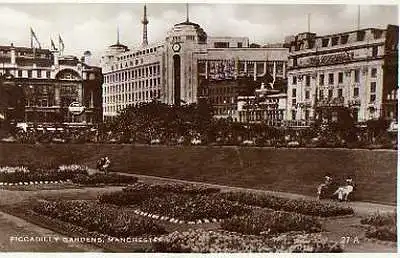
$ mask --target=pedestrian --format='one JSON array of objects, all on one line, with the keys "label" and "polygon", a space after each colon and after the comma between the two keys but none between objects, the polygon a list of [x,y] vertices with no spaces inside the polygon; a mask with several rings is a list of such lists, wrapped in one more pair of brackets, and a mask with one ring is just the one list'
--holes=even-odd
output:
[{"label": "pedestrian", "polygon": [[108,171],[108,167],[109,167],[111,162],[107,156],[104,158],[104,162],[102,166],[103,170],[105,175],[107,175]]},{"label": "pedestrian", "polygon": [[348,201],[349,195],[354,192],[355,188],[355,185],[352,178],[348,177],[349,178],[346,178],[344,186],[339,187],[334,193],[333,196],[338,195],[338,200],[341,201]]},{"label": "pedestrian", "polygon": [[324,182],[318,186],[317,190],[318,198],[318,199],[322,199],[329,195],[327,195],[327,193],[329,190],[333,182],[333,180],[331,176],[330,175],[326,175],[324,178]]}]

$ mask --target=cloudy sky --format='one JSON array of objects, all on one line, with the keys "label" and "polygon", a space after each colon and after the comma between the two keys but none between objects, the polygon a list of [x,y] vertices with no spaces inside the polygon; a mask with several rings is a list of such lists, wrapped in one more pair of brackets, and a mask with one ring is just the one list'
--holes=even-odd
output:
[{"label": "cloudy sky", "polygon": [[[10,3],[0,2],[0,45],[8,45],[12,42],[17,46],[29,46],[29,26],[33,28],[41,43],[44,48],[50,47],[50,37],[57,43],[58,34],[61,34],[65,44],[65,53],[81,56],[85,50],[91,50],[97,57],[108,46],[116,42],[117,25],[120,31],[120,41],[132,48],[140,44],[142,36],[142,26],[140,22],[143,11],[143,4],[134,2],[116,3],[78,3],[73,3]],[[220,3],[189,3],[190,20],[201,25],[209,36],[248,36],[251,42],[262,44],[278,42],[282,42],[285,36],[302,32],[307,30],[307,14],[311,13],[311,31],[321,34],[326,34],[352,30],[356,29],[358,5],[317,5],[313,4],[303,5],[286,4],[282,5],[269,3],[265,4],[256,3],[250,4]],[[158,3],[147,1],[148,17],[149,21],[148,30],[149,42],[158,42],[164,40],[167,31],[176,23],[184,21],[186,16],[186,6],[185,2],[163,3]],[[398,24],[398,8],[394,5],[361,5],[361,27],[378,27],[383,28],[388,24]]]}]

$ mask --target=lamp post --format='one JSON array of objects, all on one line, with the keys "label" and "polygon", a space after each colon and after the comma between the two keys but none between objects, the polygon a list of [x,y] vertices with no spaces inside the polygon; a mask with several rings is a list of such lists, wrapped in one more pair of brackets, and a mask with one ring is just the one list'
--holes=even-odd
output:
[{"label": "lamp post", "polygon": [[[34,129],[36,132],[37,126],[37,104],[36,93],[35,88],[31,85],[29,85],[30,93],[30,106],[32,106],[33,116],[33,123]],[[32,99],[32,103],[31,101]]]}]

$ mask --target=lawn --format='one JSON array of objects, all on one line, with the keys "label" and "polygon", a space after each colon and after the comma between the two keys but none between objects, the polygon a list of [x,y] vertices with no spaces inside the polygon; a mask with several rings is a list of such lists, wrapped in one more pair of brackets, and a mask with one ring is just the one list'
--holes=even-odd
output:
[{"label": "lawn", "polygon": [[28,165],[36,167],[53,167],[60,164],[77,163],[95,167],[96,160],[106,155],[111,159],[111,170],[115,171],[165,177],[258,189],[284,191],[309,195],[315,195],[316,187],[326,173],[333,174],[335,178],[342,179],[346,176],[353,176],[357,184],[357,196],[359,200],[396,204],[397,152],[393,151],[350,150],[340,149],[284,149],[262,148],[218,147],[175,147],[153,146],[113,145],[36,145],[0,144],[0,166],[11,165]]}]

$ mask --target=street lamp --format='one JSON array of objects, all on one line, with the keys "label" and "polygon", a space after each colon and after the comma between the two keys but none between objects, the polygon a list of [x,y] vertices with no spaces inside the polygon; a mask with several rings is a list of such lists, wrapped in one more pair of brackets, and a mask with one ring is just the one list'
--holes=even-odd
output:
[{"label": "street lamp", "polygon": [[34,87],[31,85],[29,85],[30,92],[30,96],[33,102],[29,101],[31,105],[32,102],[33,118],[33,123],[34,129],[36,132],[37,126],[37,111],[36,107],[37,107],[36,93]]}]

